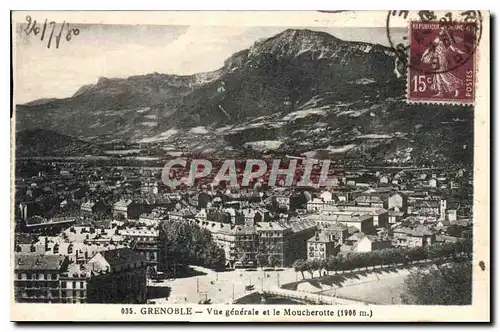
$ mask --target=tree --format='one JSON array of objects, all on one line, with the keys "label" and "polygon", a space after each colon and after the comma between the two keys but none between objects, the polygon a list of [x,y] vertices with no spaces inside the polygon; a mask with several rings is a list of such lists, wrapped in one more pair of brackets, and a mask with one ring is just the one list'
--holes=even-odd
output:
[{"label": "tree", "polygon": [[345,260],[347,269],[352,271],[356,269],[362,265],[360,265],[359,254],[355,252],[350,252],[345,256],[346,260]]},{"label": "tree", "polygon": [[279,259],[278,258],[275,254],[270,254],[268,257],[268,262],[269,266],[275,268],[278,263]]},{"label": "tree", "polygon": [[262,253],[258,253],[256,257],[257,261],[258,264],[261,268],[265,266],[268,260],[266,255]]},{"label": "tree", "polygon": [[327,269],[327,263],[326,259],[320,259],[319,263],[319,267],[320,275],[322,271]]},{"label": "tree", "polygon": [[304,266],[304,270],[310,272],[308,273],[312,276],[310,277],[313,278],[313,274],[314,270],[313,269],[313,265],[311,260],[306,260]]},{"label": "tree", "polygon": [[409,248],[407,255],[410,261],[419,261],[425,259],[426,253],[425,255],[425,251],[423,247],[411,247],[413,248]]},{"label": "tree", "polygon": [[218,247],[208,230],[199,228],[201,227],[191,224],[171,221],[160,226],[159,247],[160,251],[159,262],[162,269],[167,270],[175,275],[183,271],[187,270],[188,265],[199,265],[211,268],[219,269],[225,266],[226,260],[224,250]]},{"label": "tree", "polygon": [[406,304],[427,305],[466,305],[472,303],[472,265],[469,261],[465,263],[453,263],[449,265],[434,268],[430,270],[420,269],[415,272],[410,273],[405,280],[405,291],[401,296],[402,301]]},{"label": "tree", "polygon": [[467,258],[471,258],[472,256],[473,246],[472,239],[466,238],[467,239],[457,241],[457,243],[455,244],[457,248],[457,251],[464,254]]},{"label": "tree", "polygon": [[403,263],[405,259],[405,251],[407,251],[403,248],[393,248],[388,251],[388,257],[389,261],[388,263],[393,265],[394,266],[400,263]]},{"label": "tree", "polygon": [[435,244],[430,245],[426,247],[425,246],[426,256],[431,259],[435,259],[443,257],[443,254],[442,245],[437,243]]},{"label": "tree", "polygon": [[446,233],[451,236],[456,237],[461,237],[464,228],[460,226],[452,224],[446,228]]},{"label": "tree", "polygon": [[337,275],[337,271],[342,271],[346,270],[346,265],[345,256],[343,255],[336,255],[333,262],[335,268],[335,272]]},{"label": "tree", "polygon": [[212,254],[210,263],[210,267],[211,267],[216,270],[223,269],[225,265],[226,260],[224,251],[223,249],[213,245],[212,250]]},{"label": "tree", "polygon": [[248,263],[249,259],[247,253],[243,250],[239,250],[238,253],[238,261],[244,265],[246,265]]},{"label": "tree", "polygon": [[335,271],[335,274],[337,274],[339,259],[338,260],[337,256],[330,256],[326,261],[326,269],[329,271]]},{"label": "tree", "polygon": [[375,254],[372,252],[364,252],[358,254],[358,258],[360,267],[365,267],[365,270],[368,270],[368,267],[373,265],[373,261],[372,259]]},{"label": "tree", "polygon": [[446,242],[441,246],[442,250],[442,253],[444,258],[451,258],[455,259],[456,257],[457,252],[456,251],[456,245],[453,243]]},{"label": "tree", "polygon": [[377,251],[374,251],[366,253],[365,259],[368,266],[369,265],[373,267],[371,268],[375,268],[375,266],[380,265],[380,253]]},{"label": "tree", "polygon": [[314,271],[318,271],[319,275],[320,276],[321,276],[321,272],[322,263],[320,259],[312,259],[314,260],[310,261],[310,265],[311,275],[313,276]]},{"label": "tree", "polygon": [[302,259],[299,259],[294,262],[293,267],[296,273],[297,272],[301,272],[303,280],[304,278],[305,280],[304,274],[306,262]]},{"label": "tree", "polygon": [[349,271],[353,270],[353,263],[352,256],[348,254],[343,254],[338,256],[340,259],[341,264],[341,268],[339,268],[343,271]]}]

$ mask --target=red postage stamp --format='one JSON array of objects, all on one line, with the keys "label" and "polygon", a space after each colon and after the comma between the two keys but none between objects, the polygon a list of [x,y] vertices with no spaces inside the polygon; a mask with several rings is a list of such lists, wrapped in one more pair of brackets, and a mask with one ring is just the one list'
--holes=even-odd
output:
[{"label": "red postage stamp", "polygon": [[469,104],[474,103],[476,78],[475,65],[475,54],[477,43],[477,25],[473,22],[415,21],[411,21],[409,31],[409,51],[407,93],[408,102],[445,102]]}]

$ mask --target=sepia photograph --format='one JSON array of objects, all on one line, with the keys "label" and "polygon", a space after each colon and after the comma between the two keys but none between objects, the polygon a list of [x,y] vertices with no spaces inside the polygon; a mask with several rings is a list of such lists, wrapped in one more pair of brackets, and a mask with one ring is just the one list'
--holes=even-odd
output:
[{"label": "sepia photograph", "polygon": [[[12,302],[15,320],[70,319],[77,305],[81,320],[93,319],[90,312],[99,313],[98,304],[115,304],[114,319],[207,320],[259,321],[262,317],[276,321],[345,319],[390,321],[391,310],[404,312],[409,305],[429,309],[419,316],[418,311],[400,320],[454,320],[460,307],[489,321],[489,48],[489,13],[485,11],[390,11],[372,12],[310,12],[311,18],[297,13],[143,12],[132,22],[133,12],[12,12],[14,102],[12,124]],[[448,316],[432,315],[434,305]],[[70,316],[54,318],[61,309]]]}]

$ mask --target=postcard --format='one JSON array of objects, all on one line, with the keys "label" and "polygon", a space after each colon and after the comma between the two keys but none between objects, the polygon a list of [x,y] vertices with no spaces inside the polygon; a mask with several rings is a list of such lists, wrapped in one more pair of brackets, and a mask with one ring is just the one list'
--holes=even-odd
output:
[{"label": "postcard", "polygon": [[189,11],[12,11],[12,70],[13,74],[11,244],[11,321],[308,322],[490,322],[490,39],[489,12],[472,10],[450,11],[317,11]]}]

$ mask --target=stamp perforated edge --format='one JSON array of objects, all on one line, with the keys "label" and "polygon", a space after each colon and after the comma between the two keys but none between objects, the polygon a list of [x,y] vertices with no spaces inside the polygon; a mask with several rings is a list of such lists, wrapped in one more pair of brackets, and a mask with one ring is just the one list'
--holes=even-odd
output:
[{"label": "stamp perforated edge", "polygon": [[[468,106],[475,105],[478,88],[479,80],[479,70],[477,66],[477,63],[479,55],[479,49],[480,40],[477,40],[477,45],[471,57],[473,69],[475,74],[474,81],[474,96],[473,100],[445,99],[435,100],[437,99],[411,99],[409,94],[410,84],[410,78],[409,72],[411,68],[407,63],[405,73],[406,77],[405,92],[405,100],[407,104],[432,105],[439,105],[462,106],[466,107]],[[411,43],[411,35],[410,31],[412,22],[415,22],[410,20],[407,27],[408,42]],[[451,22],[454,23],[460,23],[462,22],[456,21]],[[409,52],[412,50],[409,48]]]}]

